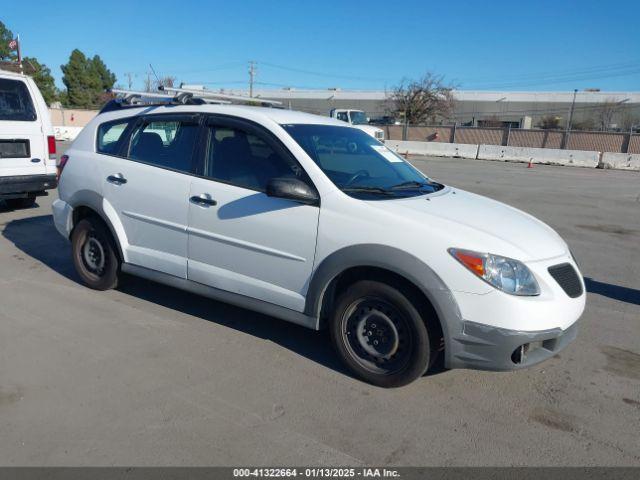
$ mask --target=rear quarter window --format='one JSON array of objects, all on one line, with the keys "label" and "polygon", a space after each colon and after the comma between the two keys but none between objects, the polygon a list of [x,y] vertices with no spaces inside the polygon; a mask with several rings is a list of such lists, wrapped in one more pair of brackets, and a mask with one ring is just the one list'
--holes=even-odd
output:
[{"label": "rear quarter window", "polygon": [[0,120],[11,121],[35,121],[37,117],[33,102],[29,91],[26,85],[23,81],[19,80],[6,79],[0,78]]},{"label": "rear quarter window", "polygon": [[121,119],[101,124],[98,128],[96,150],[100,153],[111,155],[116,155],[124,138],[124,133],[128,126],[131,120],[129,119]]}]

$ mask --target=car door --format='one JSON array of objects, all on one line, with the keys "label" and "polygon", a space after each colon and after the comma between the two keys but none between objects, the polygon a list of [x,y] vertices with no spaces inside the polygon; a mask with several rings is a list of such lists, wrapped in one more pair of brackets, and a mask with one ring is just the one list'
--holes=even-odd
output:
[{"label": "car door", "polygon": [[203,177],[192,179],[189,212],[189,245],[188,276],[190,280],[235,293],[251,297],[298,311],[303,311],[306,292],[313,265],[320,207],[307,205],[284,199],[270,197],[265,194],[266,186],[271,178],[294,176],[312,185],[306,174],[290,152],[271,134],[259,127],[244,121],[210,117],[204,126]]},{"label": "car door", "polygon": [[[103,157],[100,162],[103,179],[103,194],[105,202],[115,211],[125,232],[126,243],[123,247],[128,263],[137,265],[183,278],[187,276],[187,229],[190,183],[192,178],[194,154],[199,130],[199,116],[194,114],[180,115],[157,114],[143,117],[127,127],[121,120],[98,127],[98,148]],[[109,140],[120,136],[117,131],[128,129],[127,137],[121,146],[110,144]]]}]

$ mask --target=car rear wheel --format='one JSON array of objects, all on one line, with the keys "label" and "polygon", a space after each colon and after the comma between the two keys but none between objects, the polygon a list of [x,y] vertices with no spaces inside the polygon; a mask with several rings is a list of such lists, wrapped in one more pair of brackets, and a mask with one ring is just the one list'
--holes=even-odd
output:
[{"label": "car rear wheel", "polygon": [[338,297],[331,320],[331,337],[338,354],[349,369],[358,377],[372,384],[383,387],[398,387],[408,384],[424,374],[429,366],[432,352],[429,336],[425,322],[413,303],[398,289],[377,281],[357,281]]},{"label": "car rear wheel", "polygon": [[110,232],[101,221],[93,217],[89,217],[78,222],[72,233],[71,239],[73,260],[76,271],[86,285],[92,289],[101,290],[108,290],[116,287],[120,268],[120,263],[114,241]]}]

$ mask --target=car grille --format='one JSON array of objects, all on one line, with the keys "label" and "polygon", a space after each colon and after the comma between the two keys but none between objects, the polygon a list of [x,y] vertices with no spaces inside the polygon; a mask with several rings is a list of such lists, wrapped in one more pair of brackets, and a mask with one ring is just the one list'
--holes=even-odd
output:
[{"label": "car grille", "polygon": [[571,264],[565,263],[549,267],[548,270],[550,274],[557,282],[569,297],[576,298],[582,295],[583,291],[582,283],[576,271]]}]

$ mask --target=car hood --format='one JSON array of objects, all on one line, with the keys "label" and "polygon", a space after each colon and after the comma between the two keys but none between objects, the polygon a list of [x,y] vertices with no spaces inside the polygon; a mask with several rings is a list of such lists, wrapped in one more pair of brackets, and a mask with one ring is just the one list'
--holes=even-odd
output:
[{"label": "car hood", "polygon": [[383,210],[397,219],[401,218],[407,222],[416,223],[420,234],[440,237],[448,246],[496,254],[525,261],[541,260],[566,254],[568,250],[566,243],[552,228],[527,213],[494,200],[455,188],[447,187],[442,191],[426,196],[421,196],[404,199],[369,202],[375,207]]}]

